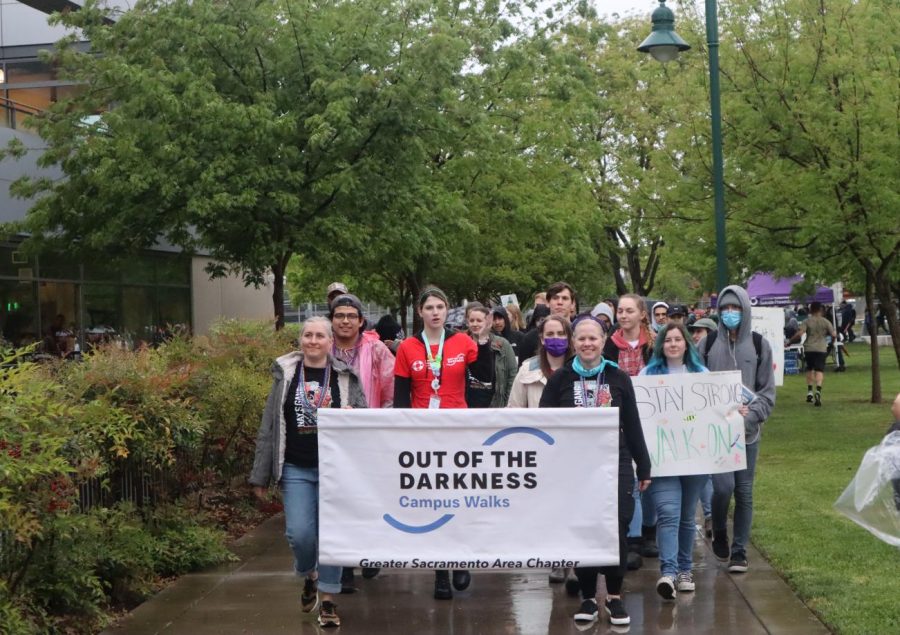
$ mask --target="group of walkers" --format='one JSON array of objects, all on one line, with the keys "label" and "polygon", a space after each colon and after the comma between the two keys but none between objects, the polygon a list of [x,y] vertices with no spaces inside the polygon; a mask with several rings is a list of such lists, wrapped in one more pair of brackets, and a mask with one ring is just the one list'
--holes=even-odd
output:
[{"label": "group of walkers", "polygon": [[[706,317],[685,327],[686,307],[656,303],[649,312],[643,298],[632,293],[600,303],[589,312],[579,313],[577,294],[570,284],[557,281],[535,297],[535,307],[524,333],[518,307],[489,307],[473,302],[465,306],[463,329],[448,327],[449,302],[442,290],[428,287],[416,301],[422,331],[398,342],[396,326],[387,325],[380,331],[367,331],[361,301],[338,282],[329,287],[330,315],[308,319],[301,328],[300,349],[278,358],[273,366],[274,381],[259,431],[251,482],[257,495],[264,498],[268,484],[279,483],[283,494],[287,538],[294,555],[294,570],[303,580],[301,611],[311,613],[317,609],[320,626],[340,626],[334,595],[341,592],[341,568],[318,563],[318,452],[315,415],[319,408],[519,408],[616,407],[619,413],[618,487],[619,562],[615,565],[550,571],[550,582],[562,582],[582,599],[574,620],[583,623],[598,620],[597,586],[600,573],[606,580],[604,611],[614,626],[631,623],[622,598],[626,570],[636,568],[633,555],[658,556],[661,575],[656,590],[666,601],[696,589],[691,570],[695,511],[699,500],[709,521],[714,554],[736,573],[748,571],[746,552],[752,515],[752,489],[761,428],[774,404],[774,381],[770,346],[751,332],[750,299],[743,288],[729,285],[719,294],[718,323]],[[757,397],[739,409],[745,424],[747,464],[744,470],[716,475],[688,475],[651,478],[651,461],[644,439],[631,376],[737,370]],[[469,571],[437,570],[434,579],[434,597],[445,601],[471,584]],[[729,542],[726,521],[732,497],[735,501],[733,537]],[[363,576],[377,575],[377,570],[367,570]]]}]

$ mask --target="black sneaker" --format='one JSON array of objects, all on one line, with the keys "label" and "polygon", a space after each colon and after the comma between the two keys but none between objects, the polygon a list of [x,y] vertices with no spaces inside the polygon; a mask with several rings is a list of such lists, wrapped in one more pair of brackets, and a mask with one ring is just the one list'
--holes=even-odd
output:
[{"label": "black sneaker", "polygon": [[434,598],[440,600],[447,600],[452,599],[453,595],[450,580],[450,573],[446,570],[439,570],[435,572],[434,593]]},{"label": "black sneaker", "polygon": [[454,570],[452,573],[452,585],[455,590],[462,591],[466,590],[469,586],[471,582],[471,576],[468,570]]},{"label": "black sneaker", "polygon": [[368,567],[364,567],[362,570],[362,577],[365,579],[371,579],[377,576],[380,571],[380,568]]},{"label": "black sneaker", "polygon": [[657,537],[656,526],[642,526],[642,530],[643,544],[641,550],[641,555],[646,558],[659,558],[659,552],[657,542]]},{"label": "black sneaker", "polygon": [[630,618],[625,609],[624,604],[621,598],[607,598],[605,602],[605,609],[611,624],[621,626],[630,624]]},{"label": "black sneaker", "polygon": [[814,406],[817,407],[821,407],[822,405],[821,397],[821,393],[817,392],[815,395],[815,399]]},{"label": "black sneaker", "polygon": [[728,567],[728,571],[732,573],[743,573],[748,571],[749,565],[746,556],[744,552],[738,552],[731,555],[730,561]]},{"label": "black sneaker", "polygon": [[813,401],[813,394],[812,392],[808,392],[806,398],[806,402],[808,403],[812,403]]},{"label": "black sneaker", "polygon": [[575,613],[574,618],[575,622],[591,622],[598,619],[598,606],[596,601],[592,599],[583,600],[578,612]]},{"label": "black sneaker", "polygon": [[353,568],[346,567],[342,569],[341,580],[341,594],[351,594],[356,592]]},{"label": "black sneaker", "polygon": [[340,619],[336,612],[336,605],[330,601],[323,601],[319,611],[318,622],[321,627],[340,627],[341,624]]},{"label": "black sneaker", "polygon": [[318,589],[317,580],[306,577],[301,595],[301,611],[305,613],[310,613],[315,610],[315,609],[318,604]]},{"label": "black sneaker", "polygon": [[642,567],[643,559],[639,552],[629,550],[627,553],[627,557],[626,562],[627,570],[632,571],[638,570]]},{"label": "black sneaker", "polygon": [[713,530],[714,537],[712,543],[712,549],[715,556],[719,561],[725,562],[729,560],[730,552],[728,541],[727,531]]}]

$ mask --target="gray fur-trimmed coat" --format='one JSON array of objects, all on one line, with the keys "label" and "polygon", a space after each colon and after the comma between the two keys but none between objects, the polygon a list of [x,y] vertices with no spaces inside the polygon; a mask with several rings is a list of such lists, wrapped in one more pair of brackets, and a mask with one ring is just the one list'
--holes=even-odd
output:
[{"label": "gray fur-trimmed coat", "polygon": [[[284,412],[284,403],[297,367],[302,364],[303,354],[298,351],[293,351],[278,358],[272,366],[273,384],[265,408],[257,435],[254,463],[248,480],[250,484],[264,487],[273,482],[278,483],[281,478],[284,461],[285,442],[286,434]],[[366,408],[367,405],[361,382],[355,372],[344,363],[329,355],[329,361],[337,375],[338,387],[342,404],[357,408]]]}]

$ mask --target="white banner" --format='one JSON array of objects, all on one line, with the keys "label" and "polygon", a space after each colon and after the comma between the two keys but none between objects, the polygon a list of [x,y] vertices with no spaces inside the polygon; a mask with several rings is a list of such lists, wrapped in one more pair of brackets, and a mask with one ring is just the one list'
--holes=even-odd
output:
[{"label": "white banner", "polygon": [[751,307],[752,330],[761,334],[768,342],[772,350],[775,385],[781,387],[784,383],[784,339],[785,316],[783,308],[778,307]]},{"label": "white banner", "polygon": [[422,569],[504,569],[618,565],[618,408],[566,409],[355,410],[324,409],[319,412],[319,561],[343,566]]},{"label": "white banner", "polygon": [[642,376],[632,378],[644,436],[651,460],[651,477],[721,473],[744,469],[746,465],[743,418],[737,411],[742,403],[742,385],[740,371]]}]

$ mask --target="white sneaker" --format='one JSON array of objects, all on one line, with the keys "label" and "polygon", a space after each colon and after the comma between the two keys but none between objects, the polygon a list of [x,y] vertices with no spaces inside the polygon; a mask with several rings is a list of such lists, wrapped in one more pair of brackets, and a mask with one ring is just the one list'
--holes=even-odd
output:
[{"label": "white sneaker", "polygon": [[675,585],[678,592],[691,592],[695,591],[695,584],[693,579],[692,572],[684,571],[677,574]]},{"label": "white sneaker", "polygon": [[676,598],[676,592],[675,581],[672,576],[664,575],[658,580],[656,588],[658,593],[663,599],[672,600]]}]

